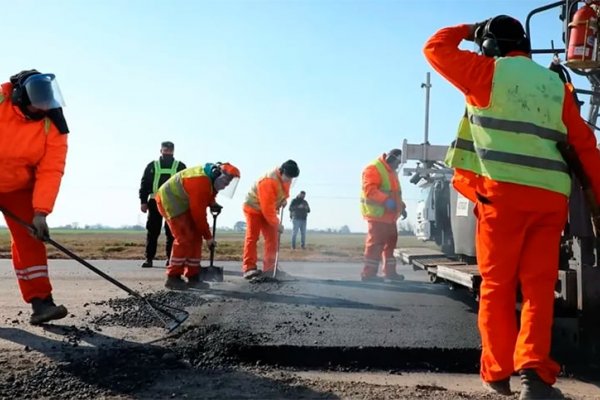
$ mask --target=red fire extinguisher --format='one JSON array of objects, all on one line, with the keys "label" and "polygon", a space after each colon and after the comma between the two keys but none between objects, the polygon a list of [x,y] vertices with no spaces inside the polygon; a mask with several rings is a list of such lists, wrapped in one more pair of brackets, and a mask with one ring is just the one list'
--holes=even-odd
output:
[{"label": "red fire extinguisher", "polygon": [[570,31],[568,48],[567,53],[567,64],[572,67],[587,68],[599,66],[597,54],[598,50],[598,11],[597,13],[598,1],[587,2],[582,8],[577,10],[573,16],[572,22],[569,25]]}]

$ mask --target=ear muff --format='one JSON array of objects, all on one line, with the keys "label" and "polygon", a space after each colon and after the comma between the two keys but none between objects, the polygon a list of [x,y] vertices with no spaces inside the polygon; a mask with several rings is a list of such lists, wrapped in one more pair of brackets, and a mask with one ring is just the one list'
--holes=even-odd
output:
[{"label": "ear muff", "polygon": [[23,104],[24,98],[23,100],[24,88],[20,85],[18,85],[13,87],[11,98],[12,103],[16,105],[20,105]]},{"label": "ear muff", "polygon": [[222,173],[221,167],[222,163],[220,162],[218,162],[214,164],[211,169],[211,172],[213,179],[217,179]]},{"label": "ear muff", "polygon": [[490,57],[497,57],[502,56],[495,36],[490,30],[491,23],[498,17],[493,18],[489,19],[483,29],[481,48],[483,55]]},{"label": "ear muff", "polygon": [[[481,38],[481,50],[483,55],[490,57],[503,57],[502,51],[500,48],[499,42],[510,42],[514,43],[514,48],[517,49],[524,47],[530,48],[529,40],[526,35],[517,40],[515,39],[499,38],[490,31],[492,24],[496,22],[499,19],[508,17],[504,15],[499,15],[488,20],[483,29],[483,32]],[[527,44],[527,46],[523,45]]]}]

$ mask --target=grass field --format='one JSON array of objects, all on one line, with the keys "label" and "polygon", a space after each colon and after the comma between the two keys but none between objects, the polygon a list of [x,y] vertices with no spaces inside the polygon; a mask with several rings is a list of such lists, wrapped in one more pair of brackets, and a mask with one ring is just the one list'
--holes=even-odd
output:
[{"label": "grass field", "polygon": [[[56,241],[82,257],[88,259],[144,259],[145,231],[104,231],[82,230],[73,231],[63,230],[56,230],[51,232],[52,238]],[[351,234],[307,233],[307,250],[291,250],[291,232],[285,232],[282,236],[282,242],[280,256],[280,260],[333,261],[361,261],[363,253],[365,234]],[[221,261],[241,261],[244,237],[244,233],[226,232],[217,232],[217,237],[218,246],[216,252],[215,259]],[[0,234],[0,258],[10,258],[10,237],[5,229]],[[399,237],[398,247],[419,247],[428,245],[411,236]],[[68,258],[48,244],[48,256],[55,259]],[[157,259],[164,259],[164,235],[160,235]],[[205,247],[203,251],[203,258],[208,259],[208,251]],[[259,245],[259,257],[262,252],[262,239]]]}]

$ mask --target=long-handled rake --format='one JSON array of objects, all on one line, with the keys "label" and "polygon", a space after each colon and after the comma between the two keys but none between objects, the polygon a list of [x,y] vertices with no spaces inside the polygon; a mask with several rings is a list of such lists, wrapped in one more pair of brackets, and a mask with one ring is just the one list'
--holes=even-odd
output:
[{"label": "long-handled rake", "polygon": [[[108,275],[57,242],[52,239],[48,236],[43,239],[43,241],[50,244],[67,255],[95,273],[126,292],[130,295],[146,304],[149,308],[170,333],[174,330],[190,317],[187,311],[153,300],[146,298],[117,280]],[[1,207],[0,212],[9,217],[15,221],[35,233],[36,228],[31,224],[24,221],[11,212]]]}]

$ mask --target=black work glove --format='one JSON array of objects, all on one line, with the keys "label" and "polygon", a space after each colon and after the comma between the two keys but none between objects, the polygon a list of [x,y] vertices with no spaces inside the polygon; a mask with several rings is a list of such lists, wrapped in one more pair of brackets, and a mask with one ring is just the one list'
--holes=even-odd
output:
[{"label": "black work glove", "polygon": [[223,207],[217,203],[214,203],[210,205],[210,209],[211,213],[219,214],[221,211]]},{"label": "black work glove", "polygon": [[407,217],[407,213],[406,209],[404,209],[401,214],[402,220],[405,220]]},{"label": "black work glove", "polygon": [[43,214],[35,213],[32,223],[33,227],[32,235],[39,240],[43,241],[49,238],[49,229],[46,220],[46,216]]},{"label": "black work glove", "polygon": [[485,20],[485,21],[480,22],[470,25],[471,29],[470,35],[464,40],[466,40],[475,42],[480,47],[483,40],[483,34],[484,28],[488,21],[489,20]]}]

